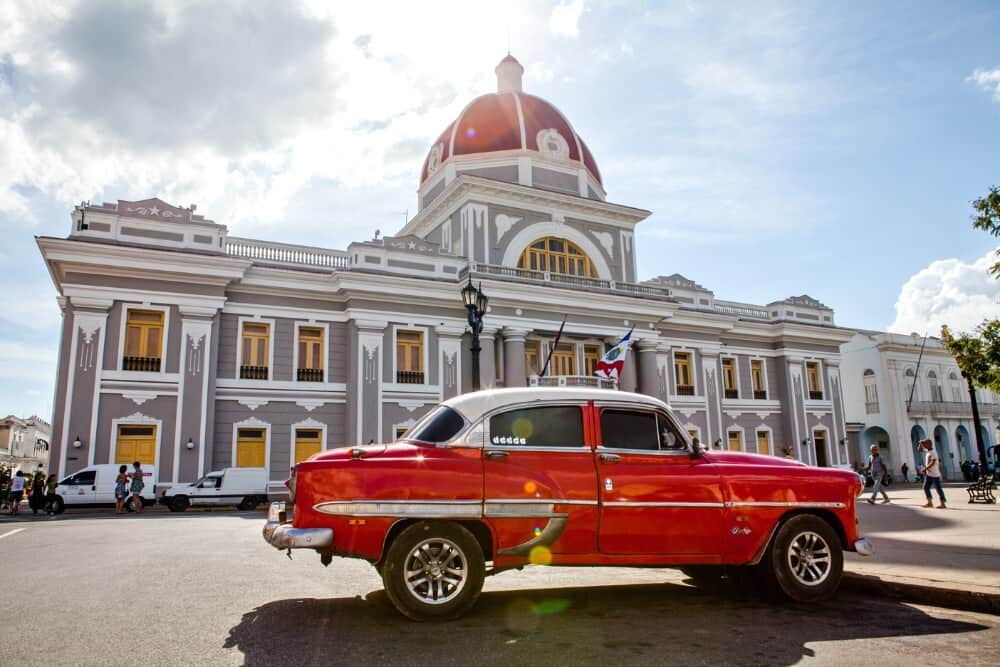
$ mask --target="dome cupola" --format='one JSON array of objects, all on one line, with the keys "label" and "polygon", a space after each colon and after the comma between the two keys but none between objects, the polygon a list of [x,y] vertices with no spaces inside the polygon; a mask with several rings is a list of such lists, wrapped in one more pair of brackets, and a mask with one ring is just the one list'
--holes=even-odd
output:
[{"label": "dome cupola", "polygon": [[421,173],[421,204],[426,204],[424,191],[432,189],[443,166],[450,161],[454,164],[455,176],[465,172],[496,179],[603,200],[604,194],[600,173],[590,150],[563,113],[545,99],[523,92],[522,79],[525,67],[509,53],[496,67],[497,92],[480,96],[467,105],[453,122],[448,125],[431,147]]}]

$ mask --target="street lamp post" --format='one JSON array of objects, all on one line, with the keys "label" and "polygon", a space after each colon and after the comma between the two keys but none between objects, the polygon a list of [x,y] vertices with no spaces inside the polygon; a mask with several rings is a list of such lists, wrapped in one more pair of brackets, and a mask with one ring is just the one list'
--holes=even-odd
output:
[{"label": "street lamp post", "polygon": [[962,375],[967,381],[973,416],[973,423],[980,462],[980,475],[984,476],[988,473],[986,452],[977,400],[974,387],[971,376],[963,370]]},{"label": "street lamp post", "polygon": [[470,349],[472,354],[472,391],[477,391],[481,388],[480,371],[480,361],[479,357],[481,350],[479,337],[483,327],[483,320],[488,304],[488,298],[481,288],[481,282],[478,288],[472,284],[470,275],[467,285],[462,288],[461,292],[464,304],[467,309],[469,326],[472,334],[472,344]]}]

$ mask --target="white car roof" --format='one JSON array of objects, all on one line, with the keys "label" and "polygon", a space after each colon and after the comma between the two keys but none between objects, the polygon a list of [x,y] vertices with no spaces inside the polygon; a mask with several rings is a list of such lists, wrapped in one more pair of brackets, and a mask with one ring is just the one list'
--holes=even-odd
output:
[{"label": "white car roof", "polygon": [[666,403],[649,395],[606,389],[565,387],[527,387],[484,390],[460,395],[447,400],[443,404],[455,409],[471,422],[476,421],[485,414],[508,405],[564,400],[606,402],[637,403],[655,407],[669,409]]}]

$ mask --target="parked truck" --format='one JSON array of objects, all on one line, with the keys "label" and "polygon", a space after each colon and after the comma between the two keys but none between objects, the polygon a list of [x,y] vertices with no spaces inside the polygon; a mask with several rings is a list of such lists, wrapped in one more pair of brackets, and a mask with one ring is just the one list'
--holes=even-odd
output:
[{"label": "parked truck", "polygon": [[159,502],[175,512],[181,512],[192,506],[205,507],[236,506],[241,510],[248,511],[267,501],[267,471],[263,468],[232,467],[209,473],[190,484],[173,485],[160,496]]}]

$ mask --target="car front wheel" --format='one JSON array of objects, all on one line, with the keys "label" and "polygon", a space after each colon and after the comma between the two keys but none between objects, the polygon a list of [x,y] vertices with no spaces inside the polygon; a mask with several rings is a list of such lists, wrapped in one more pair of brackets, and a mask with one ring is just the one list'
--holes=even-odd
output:
[{"label": "car front wheel", "polygon": [[833,596],[839,585],[843,571],[843,554],[840,539],[832,527],[818,516],[800,515],[790,519],[779,528],[763,565],[767,566],[767,573],[785,596],[797,601],[808,602],[824,600]]},{"label": "car front wheel", "polygon": [[482,550],[475,537],[464,527],[454,523],[431,521],[422,521],[407,528],[395,539],[386,554],[382,567],[382,576],[387,595],[395,607],[404,615],[414,620],[444,620],[457,618],[470,609],[478,598],[484,581],[485,565]]}]

